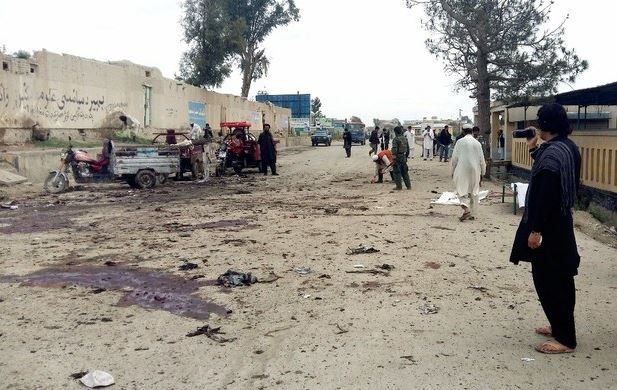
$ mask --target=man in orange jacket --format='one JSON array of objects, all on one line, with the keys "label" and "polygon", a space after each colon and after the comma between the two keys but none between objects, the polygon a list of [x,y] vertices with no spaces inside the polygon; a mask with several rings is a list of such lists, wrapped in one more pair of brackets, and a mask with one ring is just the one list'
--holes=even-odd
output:
[{"label": "man in orange jacket", "polygon": [[388,149],[385,149],[372,156],[372,158],[375,163],[375,175],[373,179],[377,178],[377,183],[383,183],[383,173],[389,171],[392,178],[392,169],[391,167],[394,160],[392,152]]}]

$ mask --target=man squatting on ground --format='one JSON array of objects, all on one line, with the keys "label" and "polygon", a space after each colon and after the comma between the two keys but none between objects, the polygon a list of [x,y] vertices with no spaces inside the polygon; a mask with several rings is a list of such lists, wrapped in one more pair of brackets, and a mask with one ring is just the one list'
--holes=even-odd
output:
[{"label": "man squatting on ground", "polygon": [[[533,281],[542,307],[550,325],[536,329],[536,333],[555,339],[535,346],[537,351],[549,354],[556,354],[573,352],[577,345],[574,316],[575,302],[575,289],[574,276],[578,274],[580,259],[575,238],[572,212],[580,183],[581,158],[577,145],[567,137],[571,132],[566,110],[560,105],[553,103],[542,106],[538,112],[539,131],[527,142],[532,159],[534,160],[527,194],[525,211],[514,240],[510,261],[517,265],[521,261],[531,261]],[[544,142],[538,147],[538,135]]]},{"label": "man squatting on ground", "polygon": [[472,136],[472,129],[464,128],[463,131],[465,136],[456,143],[454,149],[451,161],[452,163],[452,176],[455,186],[457,194],[461,202],[461,206],[464,211],[463,215],[459,218],[461,222],[470,219],[475,219],[474,213],[479,200],[480,185],[481,177],[486,173],[486,164],[481,144]]},{"label": "man squatting on ground", "polygon": [[392,143],[392,147],[391,149],[394,160],[394,167],[393,172],[394,180],[396,185],[395,190],[402,190],[402,182],[404,181],[405,185],[408,190],[411,190],[411,184],[408,170],[407,159],[407,155],[409,148],[407,142],[407,140],[403,134],[403,126],[398,126],[394,128],[395,137]]}]

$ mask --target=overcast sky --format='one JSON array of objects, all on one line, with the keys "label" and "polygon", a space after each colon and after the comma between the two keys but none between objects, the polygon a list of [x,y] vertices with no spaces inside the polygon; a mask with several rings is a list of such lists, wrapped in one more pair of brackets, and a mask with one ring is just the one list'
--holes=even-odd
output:
[{"label": "overcast sky", "polygon": [[[443,118],[456,118],[461,108],[464,115],[470,115],[474,103],[465,92],[453,92],[454,79],[443,73],[442,64],[427,52],[423,43],[428,36],[421,26],[422,9],[407,10],[404,0],[296,0],[301,12],[301,21],[275,31],[265,43],[271,62],[269,76],[253,84],[251,95],[262,89],[274,94],[302,92],[320,97],[323,103],[322,111],[328,116],[342,118],[358,115],[368,124],[374,118],[418,119],[434,115]],[[179,0],[32,0],[26,1],[0,0],[0,46],[5,44],[7,51],[45,49],[59,53],[67,53],[105,61],[126,59],[133,62],[160,68],[165,76],[172,77],[178,72],[178,62],[184,47],[181,41],[181,9]],[[556,0],[553,13],[554,20],[571,14],[567,24],[566,43],[590,62],[590,69],[579,78],[573,88],[585,88],[616,81],[617,50],[612,47],[614,18],[617,13],[617,2],[606,0]],[[241,83],[237,72],[220,88],[220,92],[239,94]],[[564,84],[560,89],[566,91],[572,88]]]}]

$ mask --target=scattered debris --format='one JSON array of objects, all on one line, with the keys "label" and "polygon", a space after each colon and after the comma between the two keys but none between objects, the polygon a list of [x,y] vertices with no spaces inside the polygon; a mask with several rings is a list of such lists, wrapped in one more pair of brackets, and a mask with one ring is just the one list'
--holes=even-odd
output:
[{"label": "scattered debris", "polygon": [[356,248],[349,248],[347,255],[368,254],[381,252],[379,250],[372,246],[362,245],[360,245]]},{"label": "scattered debris", "polygon": [[307,275],[311,273],[312,271],[310,267],[306,267],[302,266],[303,267],[296,267],[292,270],[295,272],[300,275]]},{"label": "scattered debris", "polygon": [[432,226],[430,227],[438,230],[452,231],[456,231],[456,229],[442,226]]},{"label": "scattered debris", "polygon": [[439,312],[439,307],[433,304],[431,304],[425,303],[419,307],[421,314],[425,315],[436,314]]},{"label": "scattered debris", "polygon": [[477,285],[473,285],[468,288],[471,289],[479,291],[483,293],[487,292],[488,290],[487,288],[482,286]]},{"label": "scattered debris", "polygon": [[324,208],[325,214],[330,214],[330,215],[338,213],[339,209],[338,208],[331,207],[329,208]]},{"label": "scattered debris", "polygon": [[356,274],[354,273],[363,274],[361,273],[368,274],[388,276],[389,276],[391,272],[379,269],[361,269],[359,270],[346,271],[346,273],[350,273]]},{"label": "scattered debris", "polygon": [[526,362],[532,362],[536,360],[533,358],[521,358],[521,361]]},{"label": "scattered debris", "polygon": [[226,333],[220,331],[221,327],[211,327],[208,324],[204,326],[197,329],[196,331],[188,333],[186,336],[189,337],[195,337],[201,335],[205,335],[212,340],[219,343],[224,343],[231,342],[235,340],[235,338],[230,338],[230,339],[219,336]]},{"label": "scattered debris", "polygon": [[103,264],[106,266],[116,266],[117,264],[117,262],[111,261],[107,261]]},{"label": "scattered debris", "polygon": [[227,272],[221,275],[217,279],[217,284],[227,287],[235,287],[246,286],[254,284],[258,282],[258,279],[250,273],[244,273],[228,270]]},{"label": "scattered debris", "polygon": [[376,268],[388,271],[393,271],[391,270],[395,269],[395,266],[387,264],[384,263],[384,264],[376,266]]},{"label": "scattered debris", "polygon": [[417,362],[412,355],[405,355],[407,356],[402,356],[399,358],[407,360],[413,365],[415,365]]},{"label": "scattered debris", "polygon": [[90,372],[85,375],[78,380],[87,387],[91,388],[104,387],[110,386],[114,384],[114,379],[112,375],[106,372],[97,370]]},{"label": "scattered debris", "polygon": [[108,291],[104,288],[97,288],[93,290],[90,292],[93,294],[99,294],[103,292]]},{"label": "scattered debris", "polygon": [[16,201],[10,201],[12,202],[4,203],[0,204],[0,208],[5,209],[13,210],[17,210],[19,207]]},{"label": "scattered debris", "polygon": [[363,265],[361,264],[357,264],[353,266],[355,267],[353,268],[360,269],[367,268]]},{"label": "scattered debris", "polygon": [[70,377],[76,380],[77,380],[83,377],[87,374],[88,374],[88,371],[83,371],[75,373],[74,373],[70,375]]},{"label": "scattered debris", "polygon": [[197,264],[189,262],[187,262],[179,266],[179,270],[186,271],[197,269],[199,266]]},{"label": "scattered debris", "polygon": [[[295,327],[295,325],[291,325],[281,328],[275,329],[266,333],[264,336],[267,337],[273,337],[274,334],[279,332],[291,329]],[[293,316],[292,319],[294,319]]]},{"label": "scattered debris", "polygon": [[321,279],[331,279],[331,275],[325,274],[320,275],[318,278]]},{"label": "scattered debris", "polygon": [[337,335],[344,334],[349,332],[349,330],[345,329],[342,327],[341,327],[338,323],[334,325],[338,328],[338,332],[336,332]]},{"label": "scattered debris", "polygon": [[311,297],[311,294],[306,294],[302,296],[304,297],[302,298],[307,299]]}]

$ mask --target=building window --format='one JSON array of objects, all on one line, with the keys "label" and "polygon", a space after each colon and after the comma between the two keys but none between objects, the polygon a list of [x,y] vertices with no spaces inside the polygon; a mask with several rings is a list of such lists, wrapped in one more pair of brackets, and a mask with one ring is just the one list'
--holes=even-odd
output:
[{"label": "building window", "polygon": [[34,64],[30,64],[30,73],[33,74],[37,73],[37,71],[38,65]]},{"label": "building window", "polygon": [[151,77],[151,71],[145,71],[145,77]]},{"label": "building window", "polygon": [[3,61],[2,64],[2,68],[4,71],[8,71],[9,70],[9,66],[8,62]]}]

